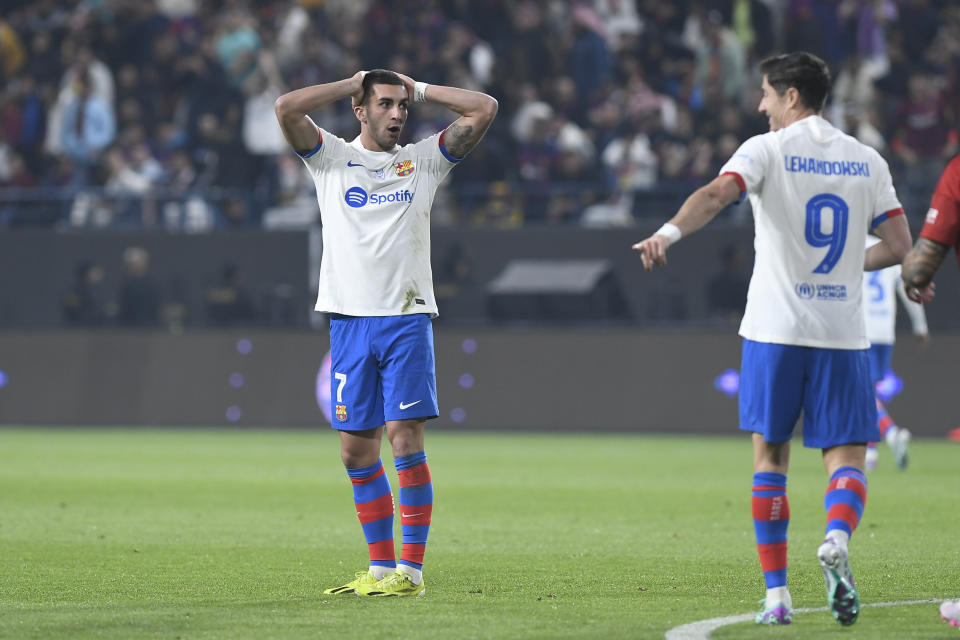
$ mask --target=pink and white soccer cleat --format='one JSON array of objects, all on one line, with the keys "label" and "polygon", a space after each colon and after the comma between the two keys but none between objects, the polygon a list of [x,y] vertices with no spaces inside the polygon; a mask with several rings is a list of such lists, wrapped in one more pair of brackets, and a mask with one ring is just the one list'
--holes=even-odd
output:
[{"label": "pink and white soccer cleat", "polygon": [[942,603],[939,609],[940,614],[942,619],[954,627],[960,627],[960,600],[949,600]]}]

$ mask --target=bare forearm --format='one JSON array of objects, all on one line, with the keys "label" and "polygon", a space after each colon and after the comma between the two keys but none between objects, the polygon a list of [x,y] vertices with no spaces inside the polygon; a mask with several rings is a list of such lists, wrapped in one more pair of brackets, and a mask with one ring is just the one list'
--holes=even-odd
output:
[{"label": "bare forearm", "polygon": [[424,96],[428,102],[438,103],[463,116],[480,119],[487,119],[488,126],[497,112],[498,104],[496,99],[484,93],[441,85],[429,85]]},{"label": "bare forearm", "polygon": [[905,252],[896,251],[884,241],[868,248],[865,253],[864,268],[865,271],[872,271],[885,268],[900,263],[905,256]]},{"label": "bare forearm", "polygon": [[[725,174],[718,177],[689,196],[669,223],[681,231],[679,237],[684,237],[701,228],[716,216],[724,207],[738,199],[740,194],[739,183],[733,175]],[[641,242],[632,246],[633,250],[639,252],[645,269],[650,272],[655,266],[666,266],[666,251],[672,243],[678,241],[674,230],[662,228]]]},{"label": "bare forearm", "polygon": [[736,200],[736,196],[739,192],[734,182],[733,188],[726,184],[719,183],[720,178],[702,187],[691,194],[682,205],[675,216],[668,221],[679,228],[684,237],[706,225],[725,207]]},{"label": "bare forearm", "polygon": [[498,102],[491,96],[478,92],[440,85],[428,85],[425,95],[427,102],[433,102],[443,105],[462,116],[448,127],[445,134],[445,147],[455,158],[463,158],[477,145],[491,124],[498,110]]},{"label": "bare forearm", "polygon": [[908,287],[922,288],[930,284],[935,273],[941,265],[949,246],[921,237],[917,241],[916,245],[911,249],[903,261],[902,272],[902,278]]},{"label": "bare forearm", "polygon": [[301,117],[315,110],[344,98],[349,97],[362,91],[362,80],[355,76],[340,81],[298,89],[280,96],[277,100],[275,106],[278,116]]},{"label": "bare forearm", "polygon": [[912,238],[905,215],[896,215],[881,222],[873,231],[882,241],[870,247],[865,253],[864,266],[864,271],[873,271],[901,263],[911,248]]},{"label": "bare forearm", "polygon": [[287,93],[276,100],[274,108],[281,129],[288,143],[299,153],[305,153],[317,145],[318,129],[307,113],[341,99],[362,93],[362,84],[363,72],[359,72],[351,78],[327,84],[310,86]]}]

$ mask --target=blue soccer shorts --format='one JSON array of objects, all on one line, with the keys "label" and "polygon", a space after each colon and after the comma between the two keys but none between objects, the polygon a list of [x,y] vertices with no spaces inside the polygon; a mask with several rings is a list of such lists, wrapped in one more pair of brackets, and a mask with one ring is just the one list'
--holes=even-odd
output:
[{"label": "blue soccer shorts", "polygon": [[337,430],[357,431],[380,427],[390,420],[427,419],[439,416],[431,319],[425,313],[399,316],[363,317],[332,315],[330,321],[331,380],[331,423]]},{"label": "blue soccer shorts", "polygon": [[883,379],[887,371],[891,369],[893,346],[892,344],[872,344],[869,350],[869,355],[871,374],[871,380],[875,383]]},{"label": "blue soccer shorts", "polygon": [[803,438],[805,446],[821,449],[844,444],[874,442],[880,440],[875,399],[867,350],[828,349],[757,342],[745,339],[743,343],[739,403],[740,429],[761,434],[766,442],[785,442],[790,440],[801,411],[803,415]]}]

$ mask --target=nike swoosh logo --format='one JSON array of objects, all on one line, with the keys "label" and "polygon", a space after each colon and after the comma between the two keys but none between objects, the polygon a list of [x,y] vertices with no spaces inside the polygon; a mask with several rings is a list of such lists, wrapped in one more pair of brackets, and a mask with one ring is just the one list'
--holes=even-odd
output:
[{"label": "nike swoosh logo", "polygon": [[424,514],[422,513],[418,513],[412,514],[404,513],[402,512],[401,514],[403,518],[421,516]]},{"label": "nike swoosh logo", "polygon": [[398,405],[400,410],[404,410],[409,408],[421,402],[421,400],[417,400],[417,401],[407,404],[406,404],[402,402]]},{"label": "nike swoosh logo", "polygon": [[347,165],[349,167],[363,167],[363,165],[362,164],[354,163],[348,160]]}]

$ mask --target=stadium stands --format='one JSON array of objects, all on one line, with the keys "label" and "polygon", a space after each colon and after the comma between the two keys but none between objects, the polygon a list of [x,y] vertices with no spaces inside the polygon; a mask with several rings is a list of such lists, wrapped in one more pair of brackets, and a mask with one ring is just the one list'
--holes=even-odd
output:
[{"label": "stadium stands", "polygon": [[[0,226],[99,228],[109,227],[204,231],[262,225],[299,229],[316,221],[312,184],[285,144],[273,118],[272,101],[288,88],[347,77],[359,68],[394,67],[424,81],[483,89],[499,99],[502,113],[470,161],[454,173],[435,211],[437,225],[508,228],[537,224],[623,226],[645,216],[659,218],[681,202],[685,193],[711,176],[741,140],[766,128],[757,112],[756,61],[774,51],[803,48],[817,52],[830,63],[837,82],[827,115],[886,154],[909,212],[918,217],[944,160],[956,152],[960,89],[958,68],[960,8],[944,0],[906,0],[879,5],[817,1],[541,2],[387,2],[382,0],[229,2],[51,2],[11,0],[0,11],[0,128]],[[427,108],[413,110],[405,135],[408,140],[450,115]],[[346,103],[316,117],[333,130],[349,130],[353,117]],[[743,224],[750,216],[740,214],[731,223]]]}]

